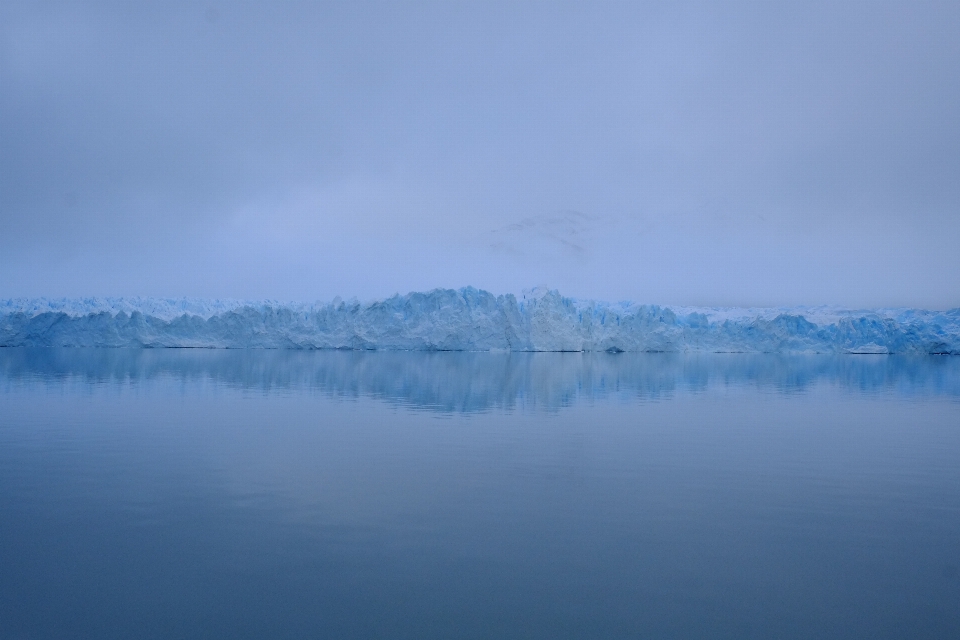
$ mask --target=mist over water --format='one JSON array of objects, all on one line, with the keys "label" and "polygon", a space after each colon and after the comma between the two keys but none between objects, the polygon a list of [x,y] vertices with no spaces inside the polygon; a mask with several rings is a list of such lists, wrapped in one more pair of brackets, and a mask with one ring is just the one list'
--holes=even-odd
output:
[{"label": "mist over water", "polygon": [[936,0],[778,3],[671,0],[565,2],[433,1],[126,3],[0,1],[0,640],[344,639],[818,638],[960,639],[960,117],[960,3]]}]

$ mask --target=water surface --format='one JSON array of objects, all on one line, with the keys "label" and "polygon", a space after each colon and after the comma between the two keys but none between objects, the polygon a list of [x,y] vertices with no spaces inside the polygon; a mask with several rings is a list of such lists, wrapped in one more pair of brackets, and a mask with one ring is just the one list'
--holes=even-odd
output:
[{"label": "water surface", "polygon": [[945,357],[402,353],[170,350],[0,349],[0,638],[734,638],[960,638],[960,358]]}]

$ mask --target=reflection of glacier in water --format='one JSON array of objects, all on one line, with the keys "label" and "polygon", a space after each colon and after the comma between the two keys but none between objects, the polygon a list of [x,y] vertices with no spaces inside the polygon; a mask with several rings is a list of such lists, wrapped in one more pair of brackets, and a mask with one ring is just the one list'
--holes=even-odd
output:
[{"label": "reflection of glacier in water", "polygon": [[664,307],[626,303],[611,304],[565,298],[555,291],[518,298],[468,288],[409,294],[371,303],[295,304],[143,299],[27,300],[0,301],[0,346],[276,348],[489,351],[564,351],[960,354],[960,309],[942,312],[907,309],[856,311],[822,308],[742,309]]},{"label": "reflection of glacier in water", "polygon": [[351,352],[276,350],[9,348],[0,352],[0,600],[11,603],[0,617],[0,637],[73,637],[78,627],[91,637],[370,638],[664,638],[668,637],[893,638],[909,627],[913,637],[960,638],[960,546],[960,358],[925,356],[683,354]]},{"label": "reflection of glacier in water", "polygon": [[748,386],[779,393],[801,392],[815,385],[831,385],[850,392],[891,392],[909,395],[936,395],[960,398],[960,358],[928,356],[842,356],[738,354],[472,353],[263,350],[129,349],[84,349],[0,348],[0,384],[113,383],[139,383],[163,378],[191,382],[205,380],[235,388],[267,391],[280,390],[317,391],[340,397],[371,397],[418,408],[466,412],[523,406],[558,408],[579,402],[618,396],[647,399],[727,387]]}]

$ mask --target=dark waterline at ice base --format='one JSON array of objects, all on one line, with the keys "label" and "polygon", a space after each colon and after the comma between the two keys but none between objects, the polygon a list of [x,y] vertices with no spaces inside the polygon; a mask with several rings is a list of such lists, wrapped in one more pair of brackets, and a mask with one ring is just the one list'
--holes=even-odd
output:
[{"label": "dark waterline at ice base", "polygon": [[960,357],[621,354],[396,353],[0,348],[0,638],[847,638],[960,638]]}]

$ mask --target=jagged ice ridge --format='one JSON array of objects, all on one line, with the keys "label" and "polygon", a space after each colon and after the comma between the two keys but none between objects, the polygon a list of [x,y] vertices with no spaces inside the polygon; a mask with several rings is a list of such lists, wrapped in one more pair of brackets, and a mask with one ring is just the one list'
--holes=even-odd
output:
[{"label": "jagged ice ridge", "polygon": [[469,288],[412,293],[374,302],[297,303],[150,299],[146,298],[18,299],[0,301],[0,346],[261,348],[495,351],[563,351],[960,354],[960,308],[947,311],[908,309],[846,310],[822,307],[744,309],[677,307],[584,301],[561,296],[557,291],[537,291],[518,297]]}]

